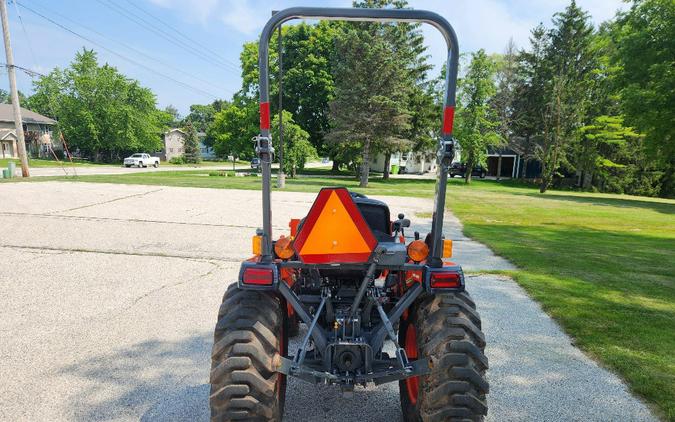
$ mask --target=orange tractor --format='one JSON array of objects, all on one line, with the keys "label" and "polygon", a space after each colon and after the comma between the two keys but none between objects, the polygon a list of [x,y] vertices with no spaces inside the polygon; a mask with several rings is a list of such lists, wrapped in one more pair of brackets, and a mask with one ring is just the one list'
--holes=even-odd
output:
[{"label": "orange tractor", "polygon": [[[480,318],[466,289],[462,267],[442,260],[452,255],[452,243],[442,235],[446,183],[454,152],[452,133],[458,60],[457,38],[448,21],[434,13],[420,10],[313,8],[297,7],[276,12],[264,28],[259,46],[261,135],[256,138],[256,150],[262,170],[263,226],[253,238],[254,257],[242,263],[237,283],[228,288],[219,311],[212,354],[210,406],[212,421],[241,420],[281,421],[283,415],[287,376],[296,377],[308,382],[336,385],[349,397],[355,387],[399,381],[403,419],[411,421],[482,420],[487,413],[485,372],[488,366]],[[393,222],[387,204],[340,188],[322,188],[306,217],[290,221],[290,234],[273,239],[271,213],[271,166],[272,154],[268,92],[268,45],[271,34],[279,24],[295,18],[419,22],[429,23],[441,31],[449,46],[442,132],[438,150],[438,178],[431,232],[422,240],[417,232],[412,239],[404,235],[411,222],[401,214]],[[290,354],[288,338],[303,332],[299,347]]]}]

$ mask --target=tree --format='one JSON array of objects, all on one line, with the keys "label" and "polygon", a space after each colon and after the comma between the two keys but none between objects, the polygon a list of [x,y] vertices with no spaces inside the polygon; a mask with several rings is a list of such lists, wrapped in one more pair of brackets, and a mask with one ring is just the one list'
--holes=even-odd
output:
[{"label": "tree", "polygon": [[190,120],[193,124],[198,132],[202,132],[206,134],[203,140],[204,145],[208,147],[213,147],[215,140],[210,134],[209,127],[213,124],[216,113],[221,111],[229,106],[229,102],[225,100],[215,100],[210,104],[203,105],[201,104],[194,104],[190,106],[190,113],[186,116],[185,121]]},{"label": "tree", "polygon": [[[312,144],[320,153],[331,155],[323,140],[329,129],[328,113],[329,109],[328,104],[333,95],[333,76],[331,68],[334,51],[334,41],[342,23],[323,21],[313,25],[303,23],[296,25],[286,25],[282,29],[283,67],[284,71],[283,90],[283,107],[293,115],[296,123],[308,133]],[[259,74],[258,67],[258,42],[251,42],[244,45],[240,58],[242,70],[242,88],[236,96],[241,103],[258,103],[258,87]],[[269,63],[271,110],[272,115],[278,115],[278,67],[277,30],[272,34]]]},{"label": "tree", "polygon": [[592,47],[594,32],[589,15],[577,6],[575,0],[572,0],[564,12],[555,14],[553,19],[554,27],[549,32],[548,40],[550,41],[545,50],[544,65],[540,68],[549,75],[544,92],[545,103],[543,121],[543,133],[537,155],[542,164],[542,179],[539,192],[546,192],[561,164],[568,164],[566,159],[579,128],[583,126],[588,108],[592,101],[592,73],[596,66]]},{"label": "tree", "polygon": [[621,68],[616,76],[622,106],[627,123],[645,135],[645,145],[650,158],[659,166],[665,169],[660,195],[666,197],[675,197],[675,123],[675,78],[672,71],[675,66],[675,8],[672,0],[635,0],[630,10],[619,15],[611,35],[617,49],[612,62]]},{"label": "tree", "polygon": [[144,151],[156,151],[161,148],[162,114],[156,107],[156,98],[150,90],[141,86],[138,81],[132,80],[119,73],[116,68],[106,64],[99,67],[96,54],[92,49],[79,51],[69,67],[63,70],[56,68],[46,76],[40,78],[34,82],[34,94],[31,98],[32,107],[38,112],[54,117],[59,121],[59,128],[68,141],[71,150],[79,149],[82,154],[95,160],[115,160],[131,152]]},{"label": "tree", "polygon": [[[0,89],[0,103],[10,104],[12,103],[11,96],[9,92],[3,89]],[[26,107],[29,99],[23,92],[19,90],[18,93],[19,101],[22,107]]]},{"label": "tree", "polygon": [[531,51],[522,51],[518,54],[517,69],[518,80],[514,89],[516,93],[513,104],[512,132],[514,136],[511,140],[513,146],[523,154],[523,175],[526,174],[528,161],[537,158],[537,149],[543,130],[543,111],[545,107],[545,94],[550,78],[550,71],[546,57],[546,49],[549,42],[548,33],[541,23],[531,31],[530,42]]},{"label": "tree", "polygon": [[173,127],[178,127],[182,119],[178,110],[176,107],[170,104],[170,105],[166,106],[163,112],[171,116],[170,125]]},{"label": "tree", "polygon": [[184,152],[183,155],[184,161],[187,163],[197,163],[201,162],[201,156],[198,136],[195,128],[191,120],[188,119],[184,128],[186,134],[183,143]]},{"label": "tree", "polygon": [[511,38],[506,46],[505,53],[497,58],[496,69],[496,93],[492,99],[491,104],[495,111],[499,124],[498,131],[502,139],[510,141],[514,132],[515,122],[519,117],[515,110],[515,106],[518,96],[518,88],[521,82],[522,78],[518,64],[519,59],[516,46]]},{"label": "tree", "polygon": [[358,148],[360,152],[360,187],[367,187],[370,167],[371,154],[375,148],[393,142],[399,142],[403,139],[401,135],[409,128],[409,116],[406,110],[406,66],[401,57],[393,53],[391,40],[386,37],[385,24],[346,24],[344,31],[336,41],[336,58],[333,66],[335,83],[335,97],[330,103],[330,114],[332,122],[332,128],[328,138],[338,150]]},{"label": "tree", "polygon": [[489,104],[496,91],[494,83],[495,65],[494,61],[486,55],[485,50],[481,49],[477,52],[472,54],[472,58],[466,75],[459,83],[459,107],[457,115],[457,127],[456,134],[462,150],[462,154],[466,154],[465,161],[466,166],[465,179],[466,183],[470,183],[472,170],[478,164],[484,162],[487,146],[499,144],[502,140],[498,132],[498,124],[494,110]]},{"label": "tree", "polygon": [[258,119],[257,110],[252,102],[247,105],[239,105],[233,104],[215,114],[214,121],[207,131],[207,136],[211,137],[214,141],[214,151],[217,156],[221,158],[225,158],[230,155],[235,157],[252,158],[254,153],[252,138],[258,134]]},{"label": "tree", "polygon": [[[291,178],[295,178],[298,170],[302,170],[307,160],[317,157],[317,152],[313,145],[309,142],[309,134],[298,125],[294,120],[290,112],[283,110],[284,150],[284,172],[290,175]],[[278,139],[279,134],[279,117],[277,114],[272,121],[272,137]]]},{"label": "tree", "polygon": [[622,117],[613,116],[599,116],[589,125],[580,128],[582,142],[578,146],[576,152],[579,164],[581,181],[580,186],[586,188],[590,187],[594,177],[603,183],[607,180],[609,169],[625,167],[624,164],[610,159],[619,155],[617,152],[624,150],[629,141],[640,136],[631,129],[624,126]]}]

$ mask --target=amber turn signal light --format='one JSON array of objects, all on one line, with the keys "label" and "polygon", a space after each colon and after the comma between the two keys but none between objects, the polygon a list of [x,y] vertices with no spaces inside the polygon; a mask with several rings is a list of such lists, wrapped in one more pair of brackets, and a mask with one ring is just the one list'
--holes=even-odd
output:
[{"label": "amber turn signal light", "polygon": [[289,259],[294,255],[294,251],[292,245],[292,237],[286,237],[282,235],[275,243],[274,249],[277,256],[282,259]]},{"label": "amber turn signal light", "polygon": [[413,261],[418,262],[425,260],[427,257],[429,252],[429,248],[425,242],[421,240],[415,240],[409,244],[407,249],[408,255]]},{"label": "amber turn signal light", "polygon": [[451,258],[453,253],[453,245],[452,240],[443,240],[443,250],[442,257],[445,258]]},{"label": "amber turn signal light", "polygon": [[262,236],[258,235],[252,237],[252,253],[257,256],[262,254]]}]

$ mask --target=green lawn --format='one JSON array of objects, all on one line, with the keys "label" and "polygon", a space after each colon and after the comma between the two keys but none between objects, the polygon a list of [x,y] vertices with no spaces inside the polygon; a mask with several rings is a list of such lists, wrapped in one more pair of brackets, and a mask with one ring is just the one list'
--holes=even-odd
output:
[{"label": "green lawn", "polygon": [[635,392],[657,405],[670,421],[675,420],[675,201],[613,195],[549,192],[543,195],[532,189],[498,186],[492,183],[482,183],[480,188],[452,187],[449,199],[450,206],[464,224],[466,234],[488,245],[498,254],[506,257],[520,268],[511,275],[573,336],[578,346],[623,377]]},{"label": "green lawn", "polygon": [[[578,346],[623,377],[634,391],[656,406],[668,421],[675,420],[675,201],[627,196],[550,191],[543,195],[534,188],[490,181],[475,181],[470,187],[453,178],[449,183],[447,204],[463,222],[468,235],[482,242],[517,265],[520,270],[510,273],[572,336]],[[366,194],[423,197],[433,197],[434,180],[393,179],[386,181],[374,177],[367,189],[359,189],[356,178],[327,179],[325,169],[315,169],[310,176],[287,180],[287,191],[315,192],[322,186],[345,186]],[[260,178],[208,176],[208,170],[181,172],[141,173],[110,176],[83,176],[76,180],[95,182],[247,189],[260,189]],[[66,180],[65,176],[35,180]]]},{"label": "green lawn", "polygon": [[[82,166],[94,166],[101,164],[93,163],[86,161],[76,160],[71,163],[70,161],[60,161],[44,159],[29,159],[29,167],[51,167],[70,166],[74,165],[79,167]],[[0,160],[0,168],[6,168],[9,162],[14,162],[17,168],[21,167],[18,159],[10,159],[4,158]]]}]

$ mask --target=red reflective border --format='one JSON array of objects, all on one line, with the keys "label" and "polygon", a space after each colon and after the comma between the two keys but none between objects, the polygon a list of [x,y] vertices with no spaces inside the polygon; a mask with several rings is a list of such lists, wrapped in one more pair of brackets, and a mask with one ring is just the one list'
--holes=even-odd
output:
[{"label": "red reflective border", "polygon": [[448,135],[452,134],[454,121],[455,107],[453,106],[447,106],[444,108],[443,121],[443,127],[442,132],[444,135]]},{"label": "red reflective border", "polygon": [[[293,245],[298,256],[303,263],[356,263],[367,262],[373,250],[377,245],[377,241],[351,196],[346,188],[323,188],[319,193],[311,208]],[[332,192],[335,192],[340,200],[368,246],[371,252],[365,253],[331,254],[321,254],[301,255],[300,251],[312,230]]]},{"label": "red reflective border", "polygon": [[268,102],[262,102],[264,103],[260,103],[259,110],[260,108],[260,129],[263,130],[269,130],[270,128],[270,103]]}]

